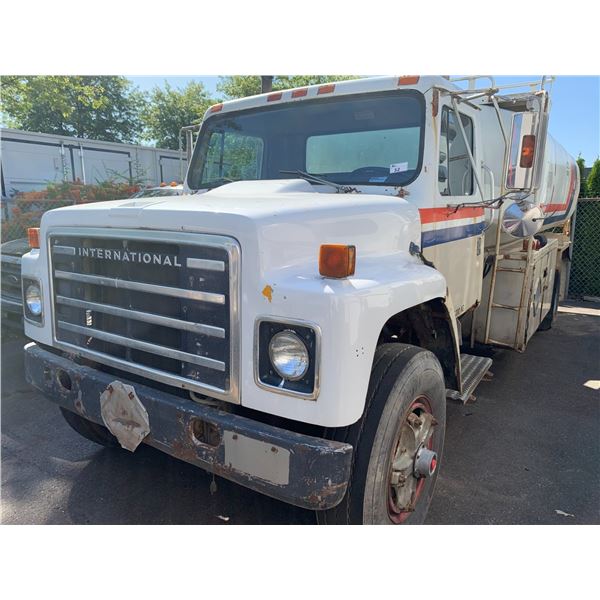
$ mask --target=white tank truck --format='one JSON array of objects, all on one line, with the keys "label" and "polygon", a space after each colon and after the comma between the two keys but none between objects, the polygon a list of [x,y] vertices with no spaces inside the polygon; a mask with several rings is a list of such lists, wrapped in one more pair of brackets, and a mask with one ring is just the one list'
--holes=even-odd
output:
[{"label": "white tank truck", "polygon": [[39,230],[30,231],[34,249],[23,257],[24,319],[29,343],[25,348],[27,379],[58,405],[74,430],[101,444],[134,450],[142,442],[252,489],[314,511],[322,523],[421,523],[425,518],[442,457],[447,398],[466,402],[492,362],[476,352],[482,344],[523,350],[536,329],[550,327],[556,309],[569,238],[564,229],[575,209],[580,177],[574,160],[547,135],[550,104],[546,78],[525,87],[476,86],[472,77],[466,90],[447,78],[405,76],[364,79],[274,92],[215,105],[205,114],[187,173],[184,196],[117,201],[63,208],[45,213]]}]

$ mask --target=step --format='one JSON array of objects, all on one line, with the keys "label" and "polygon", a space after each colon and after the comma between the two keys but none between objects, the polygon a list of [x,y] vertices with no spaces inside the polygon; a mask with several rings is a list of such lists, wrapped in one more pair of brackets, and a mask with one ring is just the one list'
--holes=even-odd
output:
[{"label": "step", "polygon": [[492,359],[490,358],[466,354],[461,354],[461,373],[463,384],[463,392],[461,393],[455,390],[447,390],[447,398],[458,400],[466,403],[480,382],[488,371],[492,364]]}]

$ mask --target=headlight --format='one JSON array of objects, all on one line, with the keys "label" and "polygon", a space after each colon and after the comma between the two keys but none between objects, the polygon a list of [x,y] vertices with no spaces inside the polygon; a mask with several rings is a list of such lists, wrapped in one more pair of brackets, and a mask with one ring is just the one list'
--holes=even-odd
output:
[{"label": "headlight", "polygon": [[278,333],[273,336],[269,344],[269,357],[274,368],[283,379],[290,381],[296,381],[302,379],[306,374],[309,368],[309,354],[306,346],[300,338],[292,331],[286,330]]},{"label": "headlight", "polygon": [[27,286],[25,294],[25,300],[27,308],[32,315],[37,317],[41,315],[42,311],[42,299],[40,287],[37,284],[33,283]]},{"label": "headlight", "polygon": [[254,378],[258,386],[271,392],[292,396],[306,400],[316,400],[319,394],[320,380],[320,347],[321,333],[318,325],[298,320],[280,320],[276,318],[263,317],[257,320],[255,328],[255,349]]}]

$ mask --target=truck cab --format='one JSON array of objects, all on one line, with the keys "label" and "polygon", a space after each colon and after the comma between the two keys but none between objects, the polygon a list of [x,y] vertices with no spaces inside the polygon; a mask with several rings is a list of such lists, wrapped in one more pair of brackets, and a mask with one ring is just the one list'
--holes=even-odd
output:
[{"label": "truck cab", "polygon": [[[498,106],[496,88],[466,93],[444,77],[412,77],[366,79],[275,92],[215,105],[207,111],[189,167],[183,196],[119,201],[64,208],[43,215],[38,246],[22,259],[25,296],[26,366],[29,380],[57,404],[74,429],[97,442],[134,450],[142,442],[263,493],[314,510],[325,523],[416,523],[424,521],[443,452],[446,397],[465,399],[490,366],[490,359],[466,354],[466,339],[489,335],[489,316],[496,316],[494,288],[484,296],[484,274],[491,255],[496,278],[501,248],[522,252],[523,238],[506,239],[505,207],[515,205],[524,222],[541,164],[545,93],[531,102],[537,121],[508,138],[514,115]],[[507,170],[515,143],[521,155],[528,134],[537,138],[536,165],[520,162],[508,185]],[[556,262],[545,264],[545,281],[552,279]],[[573,197],[561,209],[567,219],[574,206]],[[535,276],[521,278],[521,290],[531,286]],[[530,264],[534,261],[533,241],[526,252]],[[482,327],[475,315],[490,312]],[[515,188],[516,174],[526,183]]]}]

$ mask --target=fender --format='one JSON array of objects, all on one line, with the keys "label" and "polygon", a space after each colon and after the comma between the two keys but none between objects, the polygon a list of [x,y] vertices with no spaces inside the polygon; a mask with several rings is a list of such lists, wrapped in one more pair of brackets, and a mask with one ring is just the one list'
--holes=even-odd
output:
[{"label": "fender", "polygon": [[[450,347],[452,362],[451,381],[458,377],[458,331],[451,304],[447,303],[446,282],[442,274],[436,270],[423,264],[407,252],[379,257],[364,257],[357,272],[361,275],[342,280],[327,279],[307,273],[289,273],[288,278],[274,278],[262,282],[263,286],[269,284],[274,291],[268,304],[268,311],[244,321],[242,344],[248,346],[248,350],[243,349],[242,356],[248,356],[253,337],[252,326],[255,319],[267,315],[271,318],[302,320],[318,325],[322,334],[321,359],[321,387],[316,401],[308,401],[260,389],[255,384],[252,371],[245,369],[242,376],[242,405],[250,408],[300,421],[332,427],[347,426],[357,421],[362,415],[375,351],[384,325],[392,316],[435,300],[442,309],[440,316],[448,325],[452,340]],[[245,306],[245,318],[253,304],[251,300]]]}]

